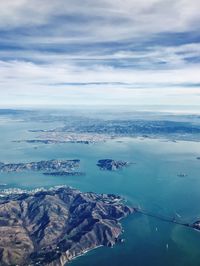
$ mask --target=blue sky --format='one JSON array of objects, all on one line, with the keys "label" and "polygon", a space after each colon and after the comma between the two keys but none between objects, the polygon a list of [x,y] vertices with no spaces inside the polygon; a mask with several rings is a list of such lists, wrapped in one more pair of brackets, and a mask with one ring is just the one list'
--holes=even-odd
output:
[{"label": "blue sky", "polygon": [[119,104],[140,105],[199,105],[200,99],[200,18],[199,14],[200,4],[198,0],[105,0],[48,0],[9,0],[0,2],[0,106],[53,105],[85,104],[96,105],[106,104],[111,105]]}]

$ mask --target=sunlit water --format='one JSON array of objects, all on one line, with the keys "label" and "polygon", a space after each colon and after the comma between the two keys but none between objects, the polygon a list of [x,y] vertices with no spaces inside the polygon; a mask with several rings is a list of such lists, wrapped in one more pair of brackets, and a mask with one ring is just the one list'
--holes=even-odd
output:
[{"label": "sunlit water", "polygon": [[[23,162],[53,159],[81,159],[81,171],[87,172],[85,176],[64,177],[48,176],[35,172],[0,174],[0,184],[6,183],[8,187],[18,187],[31,189],[37,187],[47,187],[57,185],[69,185],[84,191],[92,191],[102,193],[114,193],[123,196],[131,205],[138,206],[152,212],[164,215],[168,217],[173,217],[177,214],[181,216],[180,221],[192,222],[200,218],[200,161],[195,158],[200,155],[200,143],[190,142],[180,142],[176,143],[157,140],[125,139],[121,142],[113,141],[103,143],[87,145],[81,144],[57,144],[47,145],[43,144],[13,143],[12,140],[29,139],[34,135],[27,129],[52,128],[52,125],[4,121],[1,123],[0,140],[0,162]],[[111,248],[98,248],[72,261],[71,266],[122,266],[145,266],[149,265],[160,266],[200,266],[200,233],[191,229],[161,221],[157,219],[144,216],[140,214],[134,214],[123,220],[125,243]],[[113,172],[100,171],[96,165],[98,159],[109,158],[126,160],[136,163],[121,171]],[[187,177],[177,177],[177,173],[187,173]]]}]

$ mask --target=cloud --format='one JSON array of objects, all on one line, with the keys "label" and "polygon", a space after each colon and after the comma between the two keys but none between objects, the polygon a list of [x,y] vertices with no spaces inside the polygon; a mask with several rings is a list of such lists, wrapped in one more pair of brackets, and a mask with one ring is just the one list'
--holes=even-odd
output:
[{"label": "cloud", "polygon": [[[70,102],[84,103],[90,101],[117,103],[123,98],[130,102],[137,103],[138,97],[145,98],[144,102],[156,103],[155,99],[162,98],[164,102],[172,102],[167,95],[167,91],[173,88],[182,104],[181,95],[185,95],[186,87],[193,100],[194,91],[198,95],[200,80],[200,58],[199,31],[200,19],[199,14],[200,4],[199,0],[139,0],[101,0],[97,1],[89,0],[42,0],[8,0],[0,2],[0,104],[12,102],[49,103],[58,102]],[[150,90],[155,97],[148,96]],[[179,86],[184,89],[178,89]]]},{"label": "cloud", "polygon": [[[25,40],[31,42],[45,43],[52,42],[56,43],[72,41],[118,41],[124,39],[141,38],[141,35],[147,35],[156,34],[162,32],[178,32],[199,30],[200,21],[199,14],[200,4],[198,0],[179,0],[175,1],[171,0],[151,0],[147,1],[129,0],[105,0],[96,1],[90,0],[75,0],[71,1],[61,0],[44,1],[34,0],[9,0],[0,2],[0,28],[14,29],[24,27],[26,28],[25,33],[26,33]],[[29,27],[33,27],[33,32],[29,35]]]},{"label": "cloud", "polygon": [[159,69],[155,70],[147,69],[143,69],[139,70],[135,69],[124,68],[102,65],[95,65],[91,66],[90,64],[82,66],[78,66],[77,64],[58,63],[44,64],[37,64],[28,62],[16,61],[2,62],[0,64],[1,87],[9,87],[14,89],[20,85],[25,91],[28,85],[35,85],[37,91],[37,85],[50,86],[52,91],[52,85],[57,84],[61,84],[65,86],[78,83],[102,83],[102,86],[105,86],[105,83],[111,84],[120,83],[124,86],[128,83],[128,87],[151,87],[157,84],[159,85],[171,84],[176,85],[200,84],[199,64],[170,69]]}]

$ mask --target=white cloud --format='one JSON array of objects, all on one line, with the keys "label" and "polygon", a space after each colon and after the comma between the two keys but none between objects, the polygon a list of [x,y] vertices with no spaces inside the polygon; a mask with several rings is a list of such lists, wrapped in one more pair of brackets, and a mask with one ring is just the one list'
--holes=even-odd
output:
[{"label": "white cloud", "polygon": [[[200,23],[200,18],[199,14],[200,4],[199,0],[116,0],[41,0],[8,0],[0,2],[0,28],[7,36],[3,37],[0,43],[5,44],[20,46],[21,50],[3,49],[0,54],[0,105],[7,103],[43,103],[76,102],[118,103],[122,100],[128,103],[165,103],[173,102],[172,96],[168,95],[168,86],[175,85],[173,96],[180,104],[192,101],[196,102],[199,88],[190,88],[185,94],[185,88],[176,88],[181,84],[200,84],[200,64],[188,61],[189,58],[200,58],[200,44],[194,43],[172,46],[163,46],[155,43],[146,45],[139,50],[134,50],[126,44],[127,41],[138,46],[158,34],[198,32]],[[125,45],[115,49],[111,46],[106,45],[99,47],[94,45],[101,42],[108,43],[108,41],[120,42]],[[66,83],[99,83],[103,85],[73,86],[74,87],[60,85]],[[73,51],[73,44],[80,45],[80,50]],[[48,45],[59,50],[48,52]],[[65,51],[61,49],[70,44],[69,49]],[[107,63],[108,60],[115,60],[116,64]],[[94,44],[93,48],[89,49],[86,44]],[[120,85],[116,83],[126,83],[129,85]],[[124,63],[125,67],[121,66],[120,62]],[[129,61],[131,65],[127,67]],[[136,89],[138,85],[141,89]]]},{"label": "white cloud", "polygon": [[178,32],[189,31],[199,29],[200,21],[199,13],[200,3],[198,0],[147,0],[115,0],[101,0],[97,1],[89,0],[82,1],[78,0],[53,0],[49,1],[45,0],[41,1],[37,0],[9,0],[0,2],[0,28],[13,28],[25,26],[29,26],[48,25],[57,16],[68,16],[68,21],[57,24],[52,25],[52,30],[50,35],[44,33],[39,36],[34,36],[33,40],[30,35],[23,40],[43,43],[52,42],[83,41],[101,41],[116,40],[137,37],[143,37],[158,33],[169,32]]},{"label": "white cloud", "polygon": [[43,65],[22,61],[10,61],[8,62],[0,61],[0,80],[1,84],[15,84],[12,86],[16,86],[16,83],[33,84],[45,84],[47,87],[49,84],[60,83],[87,83],[106,82],[111,83],[116,82],[138,84],[144,85],[159,84],[163,84],[200,83],[200,64],[185,66],[179,68],[163,69],[143,69],[139,70],[130,68],[130,69],[101,65],[88,65],[80,66],[76,64],[64,62],[62,63],[41,64]]},{"label": "white cloud", "polygon": [[[188,104],[192,104],[192,99],[194,99],[193,103],[197,102],[197,95],[200,95],[199,88],[183,88],[178,89],[179,84],[190,83],[200,83],[199,65],[187,68],[164,70],[132,70],[116,69],[111,67],[101,66],[96,66],[92,69],[88,69],[72,65],[38,65],[31,63],[14,61],[14,62],[0,62],[0,73],[1,79],[0,83],[1,91],[0,105],[15,99],[15,103],[22,102],[25,98],[27,102],[48,104],[71,103],[101,103],[105,102],[111,104],[119,104],[121,100],[128,104],[148,103],[155,104],[159,103],[161,98],[163,103],[167,104],[169,100],[173,103],[172,97],[168,95],[169,91],[171,95],[177,95],[179,100],[178,105],[185,101]],[[77,84],[76,86],[66,85],[63,83],[75,83],[88,83],[86,82],[103,83],[108,82],[108,84],[101,84],[98,86],[94,84],[83,86]],[[116,83],[129,83],[128,86]],[[171,89],[170,84],[173,85]]]}]

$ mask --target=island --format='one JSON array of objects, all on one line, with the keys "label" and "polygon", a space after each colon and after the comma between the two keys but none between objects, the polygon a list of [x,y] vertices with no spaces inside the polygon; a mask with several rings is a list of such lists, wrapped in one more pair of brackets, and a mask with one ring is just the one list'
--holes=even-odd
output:
[{"label": "island", "polygon": [[85,174],[84,172],[80,172],[74,171],[76,172],[66,171],[59,171],[57,172],[44,172],[43,175],[56,176],[84,176]]},{"label": "island", "polygon": [[74,141],[70,140],[63,140],[47,139],[29,139],[31,140],[15,141],[12,142],[20,143],[23,142],[37,144],[60,144],[71,143],[84,144],[88,144],[93,143],[93,142],[82,140],[75,140],[77,141],[73,140]]},{"label": "island", "polygon": [[196,221],[192,224],[189,226],[196,230],[199,231],[200,231],[200,220],[199,220],[197,221]]},{"label": "island", "polygon": [[73,171],[79,167],[80,165],[80,160],[76,159],[72,160],[51,160],[35,162],[23,163],[9,163],[7,164],[0,162],[0,172],[18,172],[31,170],[32,171],[46,171],[50,172],[61,171]]},{"label": "island", "polygon": [[119,160],[119,161],[111,159],[100,159],[102,160],[98,160],[97,165],[100,169],[100,170],[104,170],[113,171],[121,169],[130,165],[132,163],[125,161]]},{"label": "island", "polygon": [[176,175],[179,177],[185,177],[189,176],[185,173],[180,173]]},{"label": "island", "polygon": [[69,262],[74,258],[83,254],[88,251],[101,246],[112,246],[118,242],[123,242],[120,236],[122,232],[122,227],[119,220],[134,212],[134,208],[124,205],[121,198],[112,194],[96,194],[92,192],[85,192],[83,193],[78,190],[68,187],[57,187],[55,188],[32,191],[8,190],[1,191],[0,204],[0,257],[1,265],[18,265],[23,266],[28,265],[33,266],[37,265],[62,266]]}]

